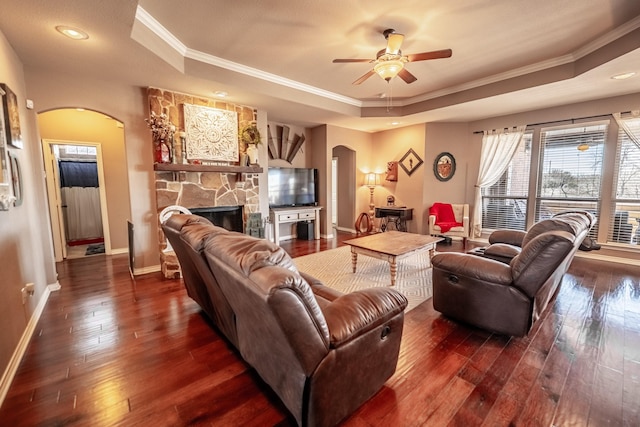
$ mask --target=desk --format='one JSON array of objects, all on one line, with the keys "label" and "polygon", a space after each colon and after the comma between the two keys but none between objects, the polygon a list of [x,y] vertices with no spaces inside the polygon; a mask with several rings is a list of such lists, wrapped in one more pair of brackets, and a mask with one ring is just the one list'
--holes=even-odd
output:
[{"label": "desk", "polygon": [[280,224],[287,223],[296,223],[300,221],[308,221],[310,220],[314,222],[314,239],[317,240],[320,238],[320,211],[323,207],[313,206],[308,206],[304,207],[296,207],[274,208],[270,208],[270,219],[274,229],[274,242],[279,245],[280,237]]},{"label": "desk", "polygon": [[375,218],[382,218],[381,227],[381,231],[386,231],[392,223],[397,231],[407,231],[406,225],[406,221],[412,219],[413,208],[390,206],[385,207],[375,207]]}]

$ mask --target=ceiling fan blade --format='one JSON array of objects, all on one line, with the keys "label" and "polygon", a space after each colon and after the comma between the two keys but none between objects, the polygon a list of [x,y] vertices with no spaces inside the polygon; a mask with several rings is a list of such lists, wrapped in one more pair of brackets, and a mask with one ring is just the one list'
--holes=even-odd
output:
[{"label": "ceiling fan blade", "polygon": [[427,60],[443,58],[448,58],[452,56],[452,49],[445,49],[436,51],[426,52],[415,54],[411,54],[407,55],[408,62],[411,62]]},{"label": "ceiling fan blade", "polygon": [[336,63],[357,63],[368,62],[372,62],[375,60],[367,59],[335,59],[331,62]]},{"label": "ceiling fan blade", "polygon": [[398,74],[398,76],[408,84],[412,83],[418,79],[404,67]]},{"label": "ceiling fan blade", "polygon": [[356,80],[351,84],[355,85],[359,85],[370,77],[375,74],[375,71],[372,69]]},{"label": "ceiling fan blade", "polygon": [[387,44],[386,53],[395,55],[399,54],[402,43],[404,38],[403,34],[396,33],[392,33],[387,36]]}]

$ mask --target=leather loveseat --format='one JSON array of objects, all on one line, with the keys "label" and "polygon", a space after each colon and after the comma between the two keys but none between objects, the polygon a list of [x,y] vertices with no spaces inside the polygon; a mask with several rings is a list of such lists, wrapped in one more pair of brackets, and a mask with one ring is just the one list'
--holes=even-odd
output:
[{"label": "leather loveseat", "polygon": [[317,279],[298,271],[293,261],[283,249],[269,241],[222,229],[197,216],[177,214],[170,217],[162,226],[180,262],[187,291],[240,353],[282,400],[299,425],[322,426],[335,425],[377,392],[396,370],[407,300],[403,295],[389,288],[372,288],[344,294],[325,286]]},{"label": "leather loveseat", "polygon": [[[432,258],[433,272],[433,305],[436,310],[453,319],[496,333],[514,336],[525,336],[552,299],[580,244],[593,224],[592,217],[585,213],[573,212],[538,222],[526,233],[508,234],[513,238],[511,252],[513,257],[505,262],[471,254],[451,253],[438,254]],[[522,239],[514,239],[518,234]],[[518,242],[522,247],[515,246]]]}]

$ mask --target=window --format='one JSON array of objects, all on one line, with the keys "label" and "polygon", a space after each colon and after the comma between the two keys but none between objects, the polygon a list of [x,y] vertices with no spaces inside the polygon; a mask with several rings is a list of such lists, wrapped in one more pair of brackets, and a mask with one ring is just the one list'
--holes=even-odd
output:
[{"label": "window", "polygon": [[[607,237],[608,242],[640,245],[640,148],[629,137],[621,126],[619,131],[616,157],[613,193],[614,195],[612,200],[613,206],[611,218],[609,222]],[[634,135],[640,136],[640,119],[636,118],[623,119]]]},{"label": "window", "polygon": [[499,180],[491,186],[483,190],[483,229],[498,229],[505,228],[525,230],[526,228],[527,196],[528,192],[531,156],[532,133],[527,132],[523,137],[517,150],[507,169]]},{"label": "window", "polygon": [[[589,123],[584,125],[545,129],[541,133],[540,170],[537,193],[535,222],[547,218],[559,212],[576,209],[590,211],[599,217],[599,204],[600,200],[605,141],[608,123]],[[597,237],[598,222],[591,232],[592,237]]]}]

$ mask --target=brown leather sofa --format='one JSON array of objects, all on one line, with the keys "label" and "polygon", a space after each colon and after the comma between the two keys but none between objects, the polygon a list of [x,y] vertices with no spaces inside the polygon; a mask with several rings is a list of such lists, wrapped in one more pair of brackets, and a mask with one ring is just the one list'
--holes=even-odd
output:
[{"label": "brown leather sofa", "polygon": [[403,295],[389,288],[372,288],[344,294],[323,285],[320,281],[297,270],[294,262],[284,250],[271,242],[222,229],[197,216],[177,214],[170,217],[162,226],[180,262],[187,291],[246,360],[281,399],[299,425],[322,426],[335,425],[377,392],[396,370],[407,300]]},{"label": "brown leather sofa", "polygon": [[[444,253],[435,255],[432,260],[433,270],[433,304],[435,309],[450,318],[496,333],[514,336],[525,336],[535,321],[539,319],[542,313],[554,295],[580,244],[593,225],[592,218],[582,213],[575,212],[541,221],[533,226],[528,232],[509,234],[502,237],[514,238],[509,241],[514,244],[511,249],[504,247],[505,251],[510,250],[513,257],[505,262],[474,254]],[[515,239],[518,234],[522,239]]]},{"label": "brown leather sofa", "polygon": [[581,223],[590,230],[595,224],[597,220],[594,215],[586,211],[568,211],[559,213],[547,220],[541,221],[535,224],[526,232],[519,230],[495,230],[488,238],[490,245],[483,248],[478,248],[469,252],[489,258],[508,263],[519,253],[524,245],[529,240],[542,233],[553,229],[566,231],[575,235],[582,228],[576,222]]}]

